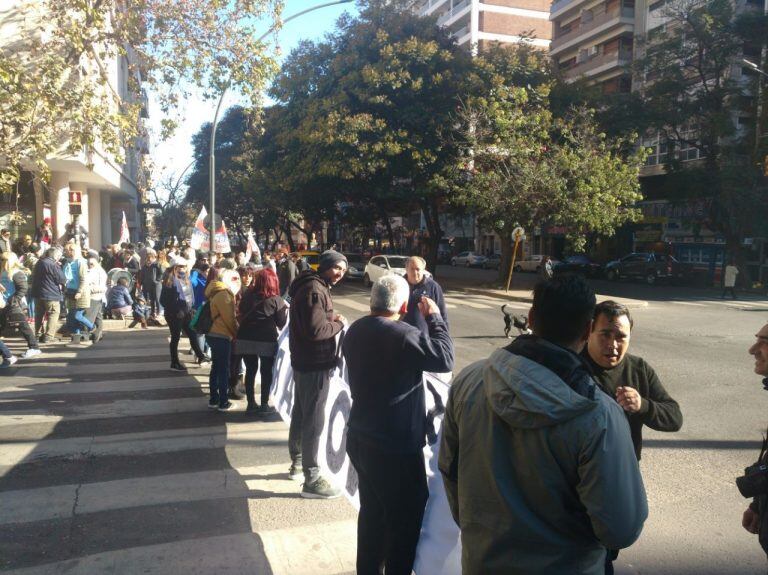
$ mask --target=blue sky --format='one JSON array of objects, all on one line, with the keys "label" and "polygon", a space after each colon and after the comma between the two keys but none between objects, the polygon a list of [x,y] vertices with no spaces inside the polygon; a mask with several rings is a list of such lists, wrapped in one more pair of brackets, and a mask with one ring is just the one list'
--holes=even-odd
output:
[{"label": "blue sky", "polygon": [[[216,102],[193,97],[180,107],[180,125],[174,137],[164,142],[159,142],[160,110],[155,106],[150,109],[150,125],[152,133],[152,144],[151,155],[154,163],[153,178],[156,183],[162,181],[165,175],[179,176],[193,159],[191,139],[203,123],[212,121],[215,110]],[[357,13],[356,5],[352,3],[324,8],[298,18],[285,24],[278,36],[278,41],[283,59],[302,39],[321,39],[324,34],[332,30],[338,17],[345,12]],[[286,0],[283,14],[284,18],[311,6],[319,4],[323,0]],[[224,108],[238,103],[238,94],[232,94],[225,97]]]}]

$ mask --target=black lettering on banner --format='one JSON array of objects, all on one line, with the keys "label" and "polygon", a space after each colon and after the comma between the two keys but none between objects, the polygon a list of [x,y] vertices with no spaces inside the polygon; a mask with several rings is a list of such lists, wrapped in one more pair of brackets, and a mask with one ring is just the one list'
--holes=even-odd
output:
[{"label": "black lettering on banner", "polygon": [[[328,430],[326,442],[326,462],[331,472],[336,475],[342,468],[346,457],[347,423],[351,407],[351,401],[347,392],[342,390],[336,398],[331,409],[328,421]],[[342,436],[338,450],[334,449],[333,435],[335,428],[334,424],[337,417],[342,417],[344,421]]]},{"label": "black lettering on banner", "polygon": [[442,398],[433,385],[429,380],[425,378],[425,384],[427,389],[432,395],[434,402],[434,406],[426,413],[425,430],[429,446],[437,443],[438,436],[435,424],[437,420],[441,419],[445,411],[445,407],[443,403]]},{"label": "black lettering on banner", "polygon": [[359,480],[358,475],[350,460],[348,467],[347,478],[345,488],[347,492],[350,496],[354,496],[358,489]]}]

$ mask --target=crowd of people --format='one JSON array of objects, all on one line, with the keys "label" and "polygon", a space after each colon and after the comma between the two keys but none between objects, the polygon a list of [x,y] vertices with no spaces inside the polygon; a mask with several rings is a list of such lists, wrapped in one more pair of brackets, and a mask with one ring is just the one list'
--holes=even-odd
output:
[{"label": "crowd of people", "polygon": [[[85,249],[73,238],[61,247],[36,248],[32,241],[20,257],[8,241],[0,242],[1,324],[17,326],[28,345],[24,358],[39,354],[39,342],[55,341],[58,332],[99,342],[102,314],[133,319],[131,326],[167,325],[170,333],[170,368],[186,372],[178,351],[183,333],[199,366],[210,364],[208,408],[227,413],[244,394],[248,412],[273,413],[269,398],[280,332],[287,326],[294,386],[288,446],[289,478],[302,482],[301,497],[331,500],[343,492],[321,474],[317,455],[332,371],[345,359],[352,400],[345,448],[358,476],[360,508],[358,520],[357,573],[407,575],[412,570],[429,492],[423,455],[427,431],[423,372],[451,373],[455,353],[442,289],[417,255],[407,259],[406,276],[386,275],[372,285],[369,314],[351,323],[334,309],[331,290],[345,275],[348,265],[345,255],[330,249],[322,253],[316,270],[289,252],[249,258],[247,254],[208,255],[180,245],[158,250],[144,244],[109,247],[100,253]],[[670,433],[680,430],[684,415],[647,360],[629,353],[634,322],[629,308],[612,300],[598,303],[591,287],[579,277],[544,278],[535,288],[527,325],[533,330],[461,371],[452,382],[443,420],[438,463],[450,509],[462,537],[462,571],[467,574],[611,574],[618,552],[637,541],[649,512],[640,467],[643,427]],[[759,491],[744,515],[743,528],[757,534],[768,551],[768,495]],[[768,379],[768,325],[760,331],[750,353],[756,358],[755,371]],[[763,452],[742,483],[760,473],[768,479],[768,456]],[[0,341],[4,368],[17,361]],[[255,397],[257,373],[260,377],[260,398]],[[67,318],[59,330],[59,314]]]}]

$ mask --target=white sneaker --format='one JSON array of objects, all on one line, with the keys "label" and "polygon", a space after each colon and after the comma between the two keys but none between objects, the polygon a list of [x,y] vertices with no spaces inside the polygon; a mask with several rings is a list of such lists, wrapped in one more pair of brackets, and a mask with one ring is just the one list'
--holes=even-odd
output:
[{"label": "white sneaker", "polygon": [[0,364],[0,368],[8,368],[15,364],[18,360],[16,356],[12,356],[3,360],[2,364]]},{"label": "white sneaker", "polygon": [[22,356],[23,359],[27,359],[35,357],[41,354],[41,350],[39,349],[33,348],[29,348]]}]

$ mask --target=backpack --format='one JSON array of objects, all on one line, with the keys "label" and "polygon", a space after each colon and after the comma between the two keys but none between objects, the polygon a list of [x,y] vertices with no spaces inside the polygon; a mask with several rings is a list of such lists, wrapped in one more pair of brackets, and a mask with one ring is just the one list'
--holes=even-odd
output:
[{"label": "backpack", "polygon": [[190,323],[190,327],[197,333],[200,335],[205,335],[209,333],[213,325],[213,320],[210,307],[210,302],[205,302],[198,310]]}]

